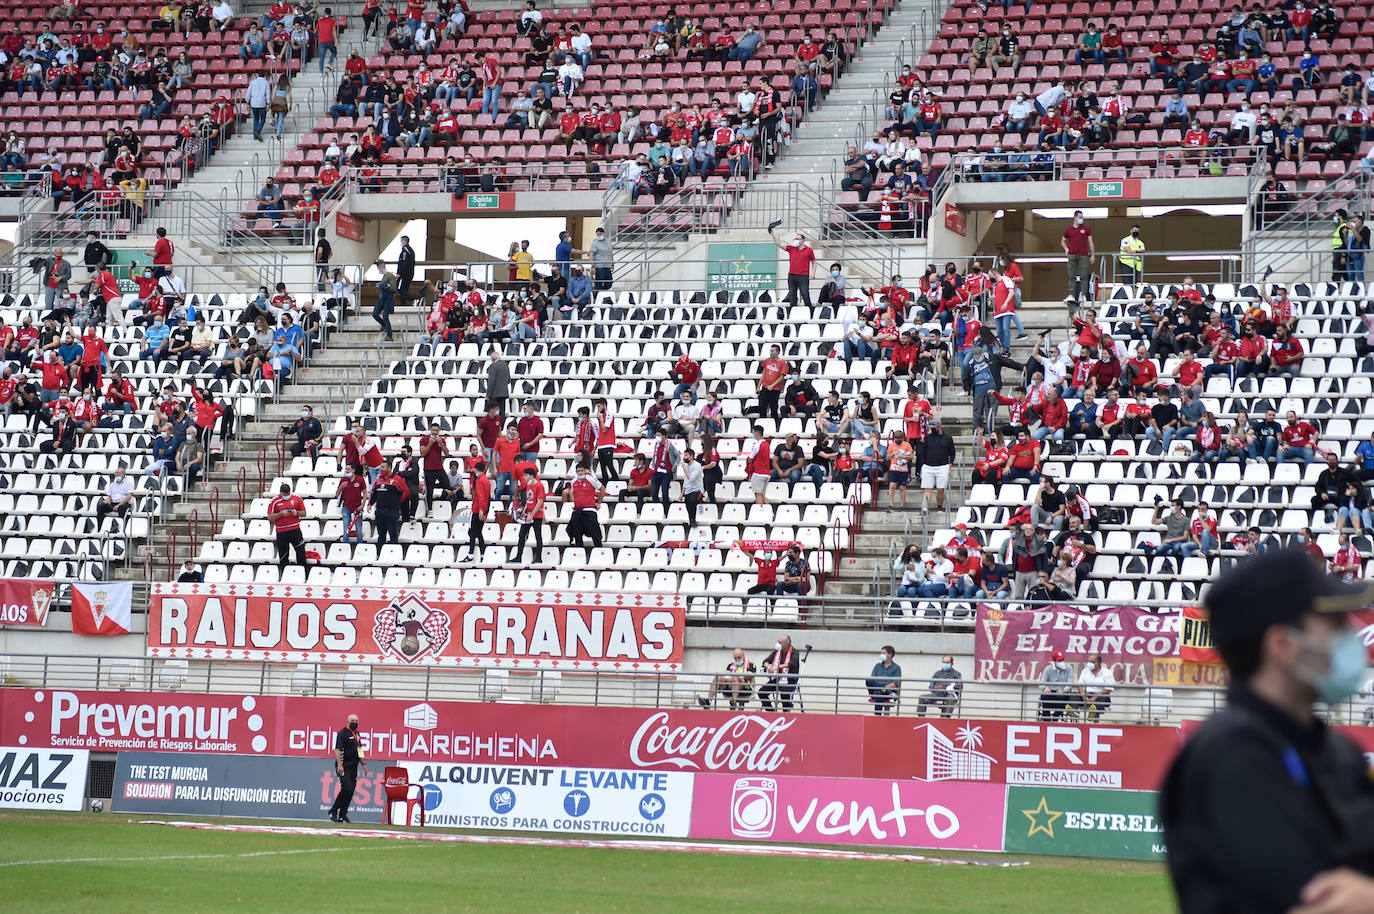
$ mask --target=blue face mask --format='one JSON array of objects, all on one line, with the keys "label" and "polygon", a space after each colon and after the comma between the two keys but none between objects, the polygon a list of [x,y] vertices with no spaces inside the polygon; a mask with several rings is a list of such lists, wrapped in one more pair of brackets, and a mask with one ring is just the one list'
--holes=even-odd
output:
[{"label": "blue face mask", "polygon": [[942,662],[941,667],[942,671],[948,671],[952,669],[952,663]]},{"label": "blue face mask", "polygon": [[836,269],[831,269],[831,276],[834,278],[839,278],[841,270]]},{"label": "blue face mask", "polygon": [[[1359,691],[1366,665],[1366,649],[1359,632],[1351,628],[1336,635],[1327,651],[1328,667],[1326,673],[1304,675],[1303,670],[1298,672],[1299,677],[1310,684],[1317,692],[1320,699],[1328,705],[1333,705],[1344,700]],[[1300,633],[1300,640],[1306,642],[1308,638]]]}]

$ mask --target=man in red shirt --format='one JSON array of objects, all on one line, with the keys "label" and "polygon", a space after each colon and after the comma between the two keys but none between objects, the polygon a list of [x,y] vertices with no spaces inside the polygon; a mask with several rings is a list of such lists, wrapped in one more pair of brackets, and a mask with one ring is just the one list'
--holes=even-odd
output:
[{"label": "man in red shirt", "polygon": [[1286,423],[1281,431],[1281,442],[1278,449],[1277,463],[1302,459],[1304,467],[1314,459],[1318,434],[1316,428],[1305,420],[1299,421],[1293,409],[1286,412]]},{"label": "man in red shirt", "polygon": [[799,302],[810,308],[811,304],[809,289],[809,281],[814,275],[814,268],[816,257],[814,250],[805,243],[805,236],[797,231],[792,244],[786,244],[776,236],[777,222],[769,226],[769,232],[777,247],[788,253],[789,263],[787,279],[788,291],[783,301],[788,304],[795,304]]},{"label": "man in red shirt", "polygon": [[538,459],[545,428],[541,418],[536,415],[534,403],[526,400],[523,405],[524,415],[518,420],[517,425],[520,447],[520,460],[533,462]]},{"label": "man in red shirt", "polygon": [[779,345],[773,344],[770,349],[770,356],[762,362],[758,391],[759,402],[757,415],[761,419],[770,414],[776,421],[780,420],[779,400],[788,371],[788,363],[781,358]]},{"label": "man in red shirt", "polygon": [[903,417],[905,421],[905,437],[914,445],[925,440],[927,428],[932,415],[932,407],[928,399],[921,397],[918,387],[912,386],[908,388],[908,397],[903,406]]},{"label": "man in red shirt", "polygon": [[1075,210],[1072,223],[1064,232],[1061,238],[1061,247],[1067,257],[1069,292],[1064,301],[1069,305],[1071,315],[1075,313],[1081,299],[1092,299],[1091,278],[1096,260],[1095,245],[1091,228],[1085,224],[1084,213],[1080,210]]},{"label": "man in red shirt", "polygon": [[496,480],[494,497],[499,500],[504,497],[514,502],[515,467],[519,456],[519,445],[517,423],[511,423],[507,426],[505,435],[497,439],[493,448],[496,473]]},{"label": "man in red shirt", "polygon": [[690,393],[692,403],[696,403],[698,398],[697,390],[702,374],[700,364],[689,356],[685,351],[676,360],[671,372],[671,379],[677,382],[671,397],[672,401],[677,402],[685,391]]},{"label": "man in red shirt", "polygon": [[145,252],[153,257],[153,278],[158,279],[170,271],[174,250],[174,246],[167,236],[167,230],[159,226],[156,231],[157,239],[153,248]]},{"label": "man in red shirt", "polygon": [[1271,354],[1274,366],[1277,371],[1286,373],[1290,375],[1298,372],[1305,357],[1304,350],[1300,341],[1292,335],[1286,326],[1280,326],[1277,330],[1271,348]]},{"label": "man in red shirt", "polygon": [[432,514],[432,509],[434,494],[443,487],[447,481],[443,468],[443,460],[450,452],[448,444],[437,423],[431,423],[428,435],[420,440],[420,450],[426,495],[426,515]]},{"label": "man in red shirt", "polygon": [[1239,343],[1239,357],[1237,363],[1236,378],[1252,375],[1262,377],[1268,374],[1270,365],[1269,350],[1269,341],[1259,334],[1253,324],[1247,323],[1242,338]]},{"label": "man in red shirt", "polygon": [[330,64],[337,62],[336,31],[336,22],[331,8],[325,7],[321,16],[315,21],[315,39],[320,71],[322,74],[326,64],[326,55],[330,55]]},{"label": "man in red shirt", "polygon": [[78,387],[84,391],[89,389],[98,390],[101,382],[102,355],[106,350],[106,343],[96,332],[93,327],[88,327],[81,336],[82,353],[78,378]]},{"label": "man in red shirt", "polygon": [[1140,344],[1137,348],[1135,357],[1127,361],[1123,367],[1121,388],[1123,393],[1131,393],[1151,390],[1158,380],[1158,369],[1154,363],[1148,356],[1148,350],[1144,344]]},{"label": "man in red shirt", "polygon": [[355,462],[344,477],[340,479],[336,491],[336,496],[339,500],[344,529],[342,542],[347,543],[351,535],[355,545],[361,545],[362,535],[362,509],[367,493],[367,482],[362,465]]},{"label": "man in red shirt", "polygon": [[306,561],[304,539],[300,527],[300,521],[306,510],[303,500],[292,493],[290,485],[283,483],[280,487],[278,496],[269,503],[266,518],[274,524],[279,570],[285,570],[290,552],[294,548],[296,561],[302,568],[306,568]]},{"label": "man in red shirt", "polygon": [[492,482],[486,471],[486,462],[479,459],[470,466],[469,486],[471,500],[468,536],[468,551],[462,561],[473,561],[478,559],[486,546],[483,530],[492,499]]},{"label": "man in red shirt", "polygon": [[750,485],[755,497],[755,504],[767,504],[766,493],[767,486],[771,479],[772,465],[771,444],[764,436],[764,428],[760,425],[754,425],[752,429],[753,438],[745,446],[746,464]]},{"label": "man in red shirt", "polygon": [[539,480],[534,466],[527,466],[524,470],[524,481],[517,494],[516,503],[512,512],[520,521],[519,534],[514,555],[507,558],[507,564],[513,564],[519,561],[523,554],[528,534],[533,529],[535,541],[532,556],[533,563],[541,562],[543,545],[542,532],[547,494],[544,484]]},{"label": "man in red shirt", "polygon": [[584,536],[591,538],[593,547],[602,547],[602,536],[598,516],[598,508],[606,492],[599,481],[591,472],[589,463],[578,461],[573,476],[564,492],[563,499],[572,502],[573,510],[567,529],[567,534],[572,545],[581,548]]},{"label": "man in red shirt", "polygon": [[1031,483],[1038,483],[1040,478],[1041,450],[1039,443],[1032,440],[1027,430],[1023,428],[1017,432],[1016,440],[1008,450],[1008,458],[1004,481],[1013,482],[1024,480]]}]

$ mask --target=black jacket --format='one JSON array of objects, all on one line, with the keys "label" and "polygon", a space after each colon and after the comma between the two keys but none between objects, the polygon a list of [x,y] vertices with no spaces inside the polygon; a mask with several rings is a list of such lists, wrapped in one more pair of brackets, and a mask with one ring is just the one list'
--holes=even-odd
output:
[{"label": "black jacket", "polygon": [[[779,677],[795,681],[795,677],[799,674],[801,662],[801,651],[793,644],[790,650],[790,658],[786,664],[785,670],[772,676],[776,681]],[[787,659],[787,651],[774,650],[764,659],[762,668],[766,668],[767,665]]]},{"label": "black jacket", "polygon": [[1330,468],[1325,469],[1319,474],[1315,487],[1317,495],[1326,494],[1331,502],[1344,502],[1346,487],[1352,483],[1359,483],[1358,477],[1347,468],[1338,466],[1334,471]]},{"label": "black jacket", "polygon": [[1286,911],[1298,902],[1300,889],[1317,873],[1343,866],[1374,877],[1374,787],[1361,752],[1350,740],[1319,723],[1307,728],[1247,690],[1233,692],[1228,707],[1203,724],[1188,740],[1167,774],[1160,797],[1160,815],[1169,855],[1168,863],[1182,914],[1261,914]]},{"label": "black jacket", "polygon": [[921,447],[921,464],[936,466],[946,466],[954,463],[955,451],[955,444],[953,438],[946,433],[933,431],[928,433]]}]

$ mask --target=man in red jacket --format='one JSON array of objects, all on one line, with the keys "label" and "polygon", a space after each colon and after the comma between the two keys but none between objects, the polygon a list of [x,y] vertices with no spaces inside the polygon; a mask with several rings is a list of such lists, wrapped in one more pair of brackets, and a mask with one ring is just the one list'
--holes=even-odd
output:
[{"label": "man in red jacket", "polygon": [[1053,447],[1063,446],[1068,419],[1068,412],[1066,404],[1059,394],[1058,388],[1050,385],[1046,390],[1046,397],[1040,408],[1041,425],[1032,435],[1037,442],[1042,442],[1053,438]]},{"label": "man in red jacket", "polygon": [[303,535],[300,528],[301,517],[306,513],[306,506],[299,496],[292,494],[290,485],[284,483],[280,486],[279,495],[268,504],[267,519],[274,523],[279,570],[283,571],[288,563],[289,554],[294,548],[296,561],[302,568],[307,567]]},{"label": "man in red jacket", "polygon": [[591,470],[589,462],[578,461],[574,474],[563,494],[563,500],[572,502],[573,510],[567,529],[567,534],[573,546],[582,547],[584,536],[591,539],[593,547],[602,547],[602,537],[597,511],[606,491]]},{"label": "man in red jacket", "polygon": [[462,561],[476,561],[486,546],[483,530],[485,521],[491,504],[492,486],[491,480],[486,471],[486,462],[480,459],[472,463],[469,481],[471,496],[470,516],[468,534],[468,551]]}]

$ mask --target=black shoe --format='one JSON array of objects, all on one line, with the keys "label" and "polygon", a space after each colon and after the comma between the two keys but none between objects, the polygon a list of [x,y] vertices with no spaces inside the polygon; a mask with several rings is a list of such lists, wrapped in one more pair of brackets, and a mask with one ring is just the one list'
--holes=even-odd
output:
[{"label": "black shoe", "polygon": [[352,824],[350,819],[346,815],[342,815],[335,821],[345,824]]},{"label": "black shoe", "polygon": [[328,813],[328,819],[332,822],[337,822],[338,820],[332,808]]},{"label": "black shoe", "polygon": [[695,700],[699,706],[703,709],[710,709],[710,704],[709,700],[705,698],[700,696],[696,696]]}]

